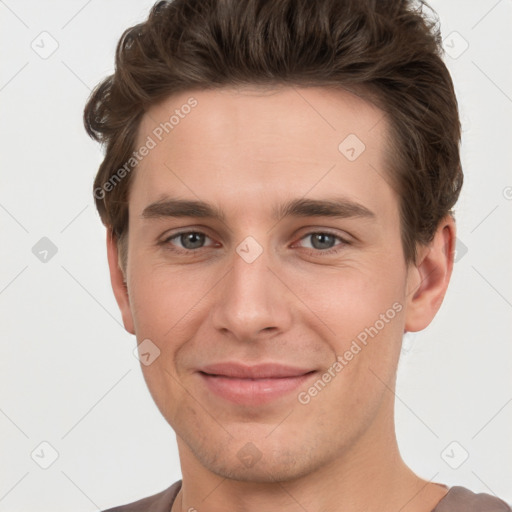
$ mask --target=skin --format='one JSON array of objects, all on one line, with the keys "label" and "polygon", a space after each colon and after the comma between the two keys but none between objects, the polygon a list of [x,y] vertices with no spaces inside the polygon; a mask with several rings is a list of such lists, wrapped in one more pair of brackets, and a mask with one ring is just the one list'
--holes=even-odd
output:
[{"label": "skin", "polygon": [[[147,385],[162,414],[176,433],[184,484],[172,510],[225,511],[373,511],[430,512],[448,491],[447,487],[421,479],[405,465],[398,450],[393,416],[395,380],[403,332],[423,330],[432,321],[444,298],[452,271],[455,228],[451,215],[442,220],[430,245],[419,247],[417,264],[406,265],[400,238],[398,197],[390,186],[385,163],[387,123],[382,111],[348,92],[314,88],[281,88],[269,89],[254,88],[189,91],[168,98],[147,111],[139,128],[137,146],[192,95],[199,103],[138,165],[131,182],[126,286],[118,261],[117,244],[109,231],[107,245],[112,285],[127,331],[136,335],[138,343],[148,338],[162,351],[153,363],[142,368]],[[377,321],[396,302],[403,307],[308,404],[298,403],[296,391],[260,407],[235,405],[208,391],[196,371],[200,366],[233,359],[251,364],[270,360],[325,372],[360,333]],[[295,217],[272,219],[272,207],[296,198],[329,199],[336,195],[358,203],[374,212],[374,218]],[[143,209],[166,196],[210,202],[224,211],[224,220],[189,217],[142,218]],[[355,161],[349,161],[337,148],[348,134],[355,134],[367,147]],[[252,264],[241,258],[235,248],[249,235],[264,249]],[[250,441],[262,457],[248,468],[236,454]],[[169,237],[181,231],[205,233],[204,245],[183,245],[187,240]],[[314,234],[326,231],[347,241],[334,238],[319,246]]]}]

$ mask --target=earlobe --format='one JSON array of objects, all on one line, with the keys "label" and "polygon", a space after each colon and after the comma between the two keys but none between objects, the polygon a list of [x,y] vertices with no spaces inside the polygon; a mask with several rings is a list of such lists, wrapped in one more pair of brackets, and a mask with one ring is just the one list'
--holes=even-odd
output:
[{"label": "earlobe", "polygon": [[455,223],[452,215],[447,215],[440,223],[432,240],[428,245],[420,248],[417,265],[410,265],[408,280],[408,287],[406,301],[407,307],[405,321],[405,331],[415,332],[426,328],[431,322],[442,304],[450,279],[453,267],[455,244]]},{"label": "earlobe", "polygon": [[131,334],[135,334],[133,318],[131,310],[127,286],[125,282],[125,277],[119,264],[117,241],[111,229],[107,229],[106,243],[107,245],[107,254],[110,273],[111,283],[116,300],[121,312],[124,326],[127,331]]}]

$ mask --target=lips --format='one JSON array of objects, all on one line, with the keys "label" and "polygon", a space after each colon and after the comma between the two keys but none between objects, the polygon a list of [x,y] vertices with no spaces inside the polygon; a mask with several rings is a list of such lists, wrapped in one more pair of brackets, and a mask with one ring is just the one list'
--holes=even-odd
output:
[{"label": "lips", "polygon": [[276,363],[268,363],[251,366],[227,362],[229,363],[220,363],[203,367],[198,373],[203,384],[209,392],[231,403],[247,406],[261,406],[277,399],[288,396],[301,385],[305,385],[317,372],[308,368],[299,368]]},{"label": "lips", "polygon": [[293,377],[304,375],[314,370],[310,368],[299,368],[277,363],[265,363],[251,366],[233,362],[226,362],[224,363],[219,363],[206,366],[200,369],[200,371],[207,374],[242,379],[267,379]]}]

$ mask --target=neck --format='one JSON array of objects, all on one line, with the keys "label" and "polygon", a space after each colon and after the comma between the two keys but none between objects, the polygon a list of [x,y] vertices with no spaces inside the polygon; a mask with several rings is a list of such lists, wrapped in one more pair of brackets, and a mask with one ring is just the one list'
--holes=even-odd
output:
[{"label": "neck", "polygon": [[200,463],[183,439],[177,436],[182,473],[182,487],[171,512],[197,510],[208,512],[223,512],[227,509],[243,512],[263,512],[277,510],[285,512],[321,511],[332,512],[338,511],[393,512],[431,512],[448,491],[446,487],[420,478],[409,469],[401,458],[397,444],[392,407],[348,449],[334,455],[331,460],[322,462],[315,470],[294,479],[273,479],[270,470],[266,480],[237,480],[211,472]]}]

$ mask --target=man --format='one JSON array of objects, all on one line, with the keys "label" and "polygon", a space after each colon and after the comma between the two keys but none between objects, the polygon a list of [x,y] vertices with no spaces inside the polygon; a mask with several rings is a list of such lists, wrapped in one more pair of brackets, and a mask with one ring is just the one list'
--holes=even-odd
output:
[{"label": "man", "polygon": [[453,267],[455,224],[452,212],[463,182],[459,154],[460,126],[453,84],[440,56],[439,35],[433,23],[407,1],[178,0],[155,4],[147,21],[126,31],[118,44],[115,73],[95,89],[84,111],[87,132],[107,148],[93,187],[98,210],[108,230],[107,246],[112,285],[126,330],[137,337],[144,376],[157,407],[176,433],[183,478],[159,494],[110,510],[123,511],[315,511],[362,510],[373,512],[511,511],[505,502],[488,495],[421,479],[402,461],[394,427],[394,386],[403,333],[420,331],[429,325],[443,301]]}]

